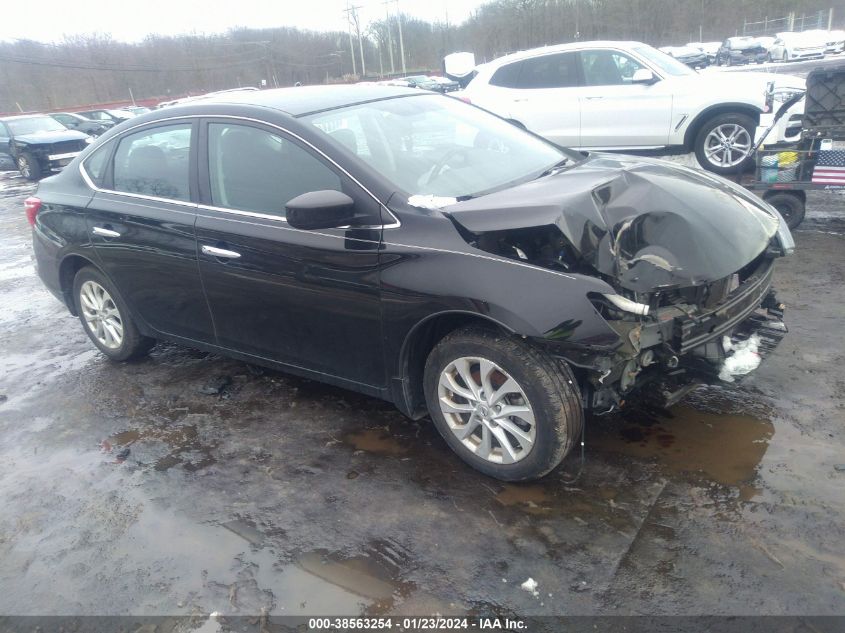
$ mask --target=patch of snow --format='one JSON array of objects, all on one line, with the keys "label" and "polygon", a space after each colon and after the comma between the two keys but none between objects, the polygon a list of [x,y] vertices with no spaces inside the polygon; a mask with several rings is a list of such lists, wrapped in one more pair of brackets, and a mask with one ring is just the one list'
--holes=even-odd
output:
[{"label": "patch of snow", "polygon": [[435,196],[430,194],[426,195],[421,195],[419,194],[408,197],[408,204],[417,208],[430,209],[440,209],[457,203],[457,198],[440,196]]},{"label": "patch of snow", "polygon": [[521,588],[526,591],[532,594],[533,596],[538,597],[539,593],[537,590],[538,584],[533,578],[529,577],[526,581],[521,584]]}]

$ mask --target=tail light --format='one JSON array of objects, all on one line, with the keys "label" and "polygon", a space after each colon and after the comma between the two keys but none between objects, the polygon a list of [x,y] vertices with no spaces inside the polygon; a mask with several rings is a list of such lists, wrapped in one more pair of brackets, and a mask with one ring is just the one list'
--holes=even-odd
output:
[{"label": "tail light", "polygon": [[25,199],[24,204],[27,220],[31,226],[35,226],[36,217],[41,208],[42,202],[39,198],[32,196]]},{"label": "tail light", "polygon": [[472,103],[471,98],[465,95],[461,94],[459,95],[455,95],[458,99],[466,103],[470,104]]}]

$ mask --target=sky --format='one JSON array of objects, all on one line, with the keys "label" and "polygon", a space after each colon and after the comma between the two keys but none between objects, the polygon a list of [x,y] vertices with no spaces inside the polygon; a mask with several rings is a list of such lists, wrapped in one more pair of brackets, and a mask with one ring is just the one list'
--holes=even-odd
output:
[{"label": "sky", "polygon": [[[314,30],[346,30],[346,0],[141,0],[137,2],[105,2],[101,0],[39,0],[36,8],[32,2],[5,2],[0,23],[0,40],[29,39],[45,42],[59,42],[66,35],[97,33],[110,34],[114,40],[136,42],[150,34],[173,35],[185,33],[222,33],[235,26],[256,27],[273,27],[290,26]],[[484,0],[399,0],[399,7],[403,13],[431,21],[463,22]],[[383,19],[387,8],[394,14],[397,4],[393,2],[386,6],[379,0],[355,0],[362,24],[375,19]]]}]

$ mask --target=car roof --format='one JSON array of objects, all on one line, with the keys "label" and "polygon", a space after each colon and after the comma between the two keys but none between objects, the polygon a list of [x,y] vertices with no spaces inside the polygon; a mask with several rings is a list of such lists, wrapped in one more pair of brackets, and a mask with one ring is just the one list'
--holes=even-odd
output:
[{"label": "car roof", "polygon": [[627,48],[635,46],[644,46],[644,43],[637,41],[588,41],[584,42],[575,42],[563,44],[552,45],[519,51],[495,59],[483,65],[490,67],[496,67],[511,62],[546,54],[561,52],[594,48],[617,47],[622,47]]},{"label": "car roof", "polygon": [[46,117],[50,115],[42,113],[31,113],[27,114],[16,115],[10,116],[0,117],[0,121],[11,121],[31,118],[38,117]]},{"label": "car roof", "polygon": [[361,85],[353,84],[338,86],[305,86],[254,91],[231,92],[226,94],[212,95],[183,104],[172,106],[173,110],[209,103],[254,105],[279,110],[295,117],[317,112],[385,99],[421,95],[418,89],[381,85]]}]

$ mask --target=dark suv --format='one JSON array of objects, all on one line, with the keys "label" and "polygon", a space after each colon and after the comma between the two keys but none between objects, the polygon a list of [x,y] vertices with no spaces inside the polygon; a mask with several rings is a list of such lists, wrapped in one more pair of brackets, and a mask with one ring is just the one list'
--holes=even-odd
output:
[{"label": "dark suv", "polygon": [[580,438],[585,411],[607,412],[638,396],[671,404],[699,383],[733,379],[751,370],[786,332],[772,287],[773,260],[793,250],[791,235],[775,209],[722,178],[651,159],[567,151],[461,100],[427,91],[379,86],[313,87],[230,94],[146,114],[108,132],[60,175],[44,180],[26,204],[39,276],[81,321],[93,343],[108,357],[120,361],[146,353],[158,338],[221,353],[386,399],[410,417],[430,415],[446,442],[470,465],[503,480],[521,480],[549,473]]},{"label": "dark suv", "polygon": [[743,65],[753,63],[762,63],[767,61],[767,50],[762,45],[757,38],[746,36],[730,37],[724,41],[718,50],[716,56],[716,65],[724,65],[728,66],[739,65]]},{"label": "dark suv", "polygon": [[0,153],[9,154],[24,177],[30,180],[38,180],[43,174],[63,168],[87,146],[91,139],[88,135],[78,131],[69,130],[63,125],[48,115],[22,115],[0,118]]}]

